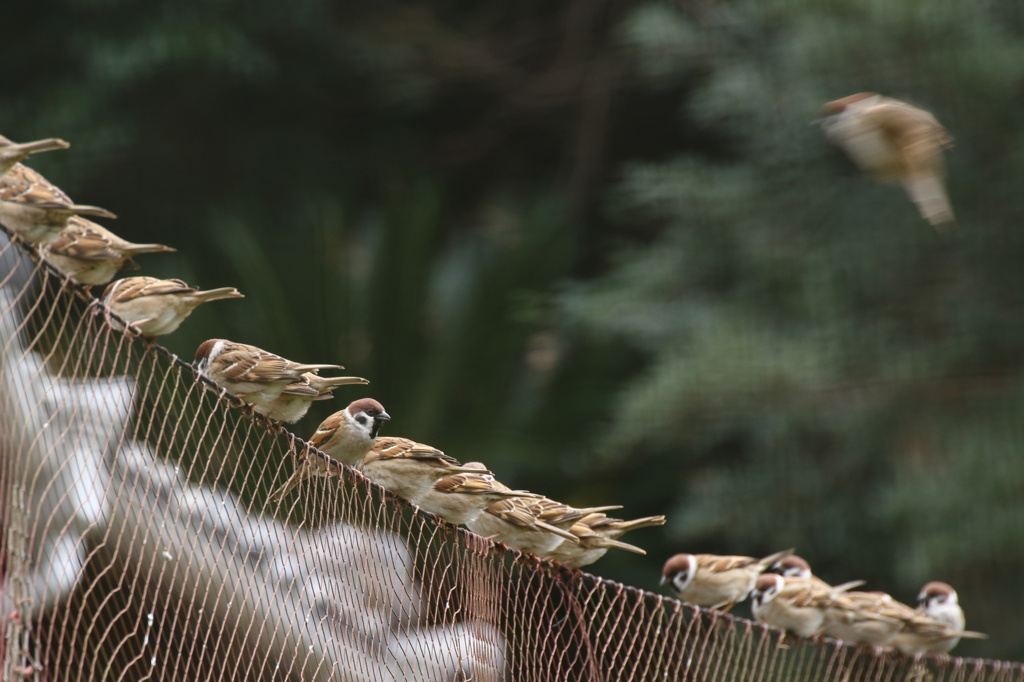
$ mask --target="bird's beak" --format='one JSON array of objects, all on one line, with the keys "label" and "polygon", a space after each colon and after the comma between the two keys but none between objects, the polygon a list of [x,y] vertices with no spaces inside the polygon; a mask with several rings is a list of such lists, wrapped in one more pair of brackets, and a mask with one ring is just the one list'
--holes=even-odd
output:
[{"label": "bird's beak", "polygon": [[659,585],[665,585],[668,580],[668,576],[663,575],[659,581]]},{"label": "bird's beak", "polygon": [[391,417],[385,412],[381,412],[375,417],[379,420],[384,420],[386,421],[391,420]]}]

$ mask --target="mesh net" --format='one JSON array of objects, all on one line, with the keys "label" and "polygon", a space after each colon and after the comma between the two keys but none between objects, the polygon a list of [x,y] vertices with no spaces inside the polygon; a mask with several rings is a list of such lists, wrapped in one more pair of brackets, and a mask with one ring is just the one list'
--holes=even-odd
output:
[{"label": "mesh net", "polygon": [[6,636],[2,643],[4,680],[709,680],[1024,680],[1021,664],[938,656],[912,661],[829,643],[787,639],[779,631],[510,552],[416,510],[347,469],[305,483],[280,503],[268,501],[309,448],[303,440],[238,411],[236,404],[199,380],[190,366],[160,347],[115,328],[91,298],[5,240],[0,257],[0,476],[4,533],[0,563]]}]

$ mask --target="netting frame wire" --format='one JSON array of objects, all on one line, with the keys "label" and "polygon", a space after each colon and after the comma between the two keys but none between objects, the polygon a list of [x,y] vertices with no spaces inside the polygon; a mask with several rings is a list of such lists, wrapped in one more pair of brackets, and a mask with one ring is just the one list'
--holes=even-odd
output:
[{"label": "netting frame wire", "polygon": [[[812,665],[814,677],[821,673],[821,666],[825,667],[823,679],[830,679],[841,671],[844,682],[869,678],[878,681],[895,679],[908,663],[907,659],[895,659],[889,655],[856,651],[851,646],[832,640],[799,640],[796,645],[804,649],[811,645],[825,655],[816,657],[816,661],[808,661],[806,655],[796,656],[784,662],[782,671],[777,670],[777,660],[786,647],[787,635],[780,630],[729,615],[712,612],[679,602],[673,599],[609,581],[530,555],[526,555],[502,544],[489,541],[461,528],[453,528],[435,516],[410,505],[396,495],[369,481],[356,470],[340,463],[312,447],[308,442],[281,426],[244,408],[244,403],[198,374],[192,365],[184,361],[164,347],[144,338],[140,332],[110,311],[85,287],[73,283],[29,251],[29,255],[36,263],[36,268],[47,271],[45,282],[61,282],[53,293],[57,296],[67,293],[85,302],[94,315],[85,316],[75,324],[71,340],[77,340],[84,329],[98,320],[104,329],[103,344],[110,344],[117,334],[116,350],[112,366],[117,367],[123,350],[125,359],[136,357],[134,344],[142,340],[145,348],[136,360],[140,365],[152,362],[152,372],[157,369],[155,362],[159,355],[170,363],[158,382],[161,387],[172,380],[174,368],[191,380],[185,393],[185,398],[192,395],[198,386],[203,401],[220,408],[222,415],[218,437],[223,434],[228,422],[245,423],[245,447],[249,446],[249,439],[255,437],[258,448],[269,440],[284,437],[286,450],[296,462],[300,451],[327,459],[331,464],[333,475],[326,480],[337,482],[335,493],[342,496],[351,495],[359,488],[375,489],[375,496],[384,502],[377,507],[377,522],[381,521],[386,508],[391,512],[400,512],[391,516],[405,519],[405,512],[411,512],[408,525],[416,518],[421,525],[432,529],[431,541],[446,535],[474,557],[510,559],[510,568],[528,572],[534,578],[548,578],[556,588],[564,592],[571,610],[578,610],[581,616],[575,622],[587,626],[573,630],[572,638],[582,633],[578,655],[586,660],[585,667],[592,671],[584,679],[596,679],[594,667],[599,665],[598,658],[616,659],[627,644],[621,640],[597,650],[597,641],[607,626],[613,634],[616,625],[650,608],[649,602],[654,601],[653,613],[662,613],[662,618],[651,618],[645,621],[645,630],[634,634],[634,640],[648,638],[653,631],[657,644],[647,657],[640,679],[645,679],[652,668],[661,669],[671,647],[674,638],[657,636],[674,629],[675,650],[689,651],[691,657],[676,656],[675,673],[669,677],[672,666],[666,667],[662,674],[671,679],[690,679],[690,670],[699,671],[706,656],[715,658],[714,667],[700,678],[709,682],[715,682],[721,673],[723,681],[735,665],[741,667],[749,664],[758,671],[758,680],[769,679],[769,673],[781,673],[798,680],[808,665]],[[1024,664],[1013,662],[943,656],[931,656],[908,662],[913,666],[925,660],[933,665],[920,664],[938,676],[936,680],[1024,679]],[[20,506],[13,498],[21,494],[9,486],[10,471],[5,468],[0,481],[0,498],[5,504],[5,517],[9,524],[7,545],[8,549],[0,560],[0,570],[16,581],[18,577],[11,570],[19,557],[27,561],[30,555],[10,540],[20,537],[26,541],[29,536],[23,533],[19,536],[13,518]],[[598,609],[606,600],[611,601],[610,592],[620,599],[624,594],[633,597],[628,616],[621,608],[614,616],[614,623],[609,624],[612,614],[606,613],[597,629],[581,615],[587,605]],[[289,518],[303,503],[298,494],[286,511],[286,498],[278,502],[275,507],[265,499],[261,509],[254,509],[259,494],[250,495],[245,510],[246,514],[256,511],[278,517]],[[723,663],[724,655],[731,650],[726,632],[735,639],[741,629],[743,633],[739,647],[739,660],[734,656]],[[49,325],[42,325],[30,342],[26,344],[23,355],[33,352]],[[593,586],[580,601],[572,598],[569,589],[575,585],[577,589],[587,582],[591,582]],[[21,320],[4,347],[6,352],[16,336],[22,333],[31,315],[23,314]],[[12,652],[11,642],[16,618],[8,623],[4,649],[8,653]],[[55,346],[39,365],[35,377],[50,363],[56,351]],[[450,571],[458,575],[463,569],[448,563],[442,572],[442,577],[446,578]],[[64,328],[69,322],[74,306],[67,305],[60,326]],[[29,310],[33,315],[45,301],[45,296],[38,295]],[[86,361],[80,356],[74,362],[66,353],[59,367],[63,370],[70,361],[81,364]],[[627,677],[632,679],[643,661],[636,659]],[[20,297],[3,310],[2,314],[7,317],[18,304]],[[57,306],[53,306],[45,318],[48,322],[58,316]],[[6,286],[14,275],[13,271],[0,278],[0,286]],[[497,609],[503,612],[508,609],[509,600],[499,599]],[[21,248],[11,240],[0,252],[0,257],[10,248]],[[164,437],[164,428],[172,416],[166,415],[157,440]],[[132,435],[138,436],[141,424],[137,421]],[[264,460],[262,475],[271,465],[269,460]],[[752,640],[755,630],[762,634],[755,644]],[[110,325],[111,317],[123,328],[117,329]],[[149,433],[154,427],[154,422],[149,421],[145,429]],[[691,641],[697,644],[692,652],[686,648]],[[167,618],[170,610],[162,609],[162,618]],[[247,473],[242,489],[247,488],[249,479]],[[192,419],[198,419],[201,411],[197,409]],[[435,565],[440,559],[441,552],[434,556]],[[64,645],[63,638],[57,637],[59,647]],[[231,407],[243,409],[239,412],[229,412]],[[184,602],[179,600],[176,609],[182,609]],[[755,665],[764,657],[766,665]],[[252,483],[254,489],[259,487],[258,479]],[[305,485],[306,490],[321,487]],[[160,592],[158,581],[153,592]],[[510,645],[516,640],[512,634],[509,640]],[[191,605],[195,604],[196,595],[193,593]],[[153,383],[152,373],[146,387]],[[223,468],[228,463],[223,460],[219,465]],[[5,671],[11,668],[5,659]],[[27,655],[32,660],[37,660],[31,653]],[[90,589],[98,583],[94,578]],[[127,480],[122,480],[121,485],[128,485]],[[254,661],[249,661],[248,668],[252,667]],[[189,467],[197,465],[193,459]],[[226,589],[223,581],[219,589]],[[130,634],[126,631],[122,641]],[[190,668],[186,662],[186,675]],[[203,434],[210,427],[206,424]],[[15,504],[6,505],[8,500]],[[208,460],[204,466],[211,466]],[[285,462],[279,462],[279,469]],[[505,617],[515,619],[506,613]],[[681,666],[687,671],[681,673]],[[151,581],[147,580],[147,590]],[[222,623],[221,631],[227,623]]]}]

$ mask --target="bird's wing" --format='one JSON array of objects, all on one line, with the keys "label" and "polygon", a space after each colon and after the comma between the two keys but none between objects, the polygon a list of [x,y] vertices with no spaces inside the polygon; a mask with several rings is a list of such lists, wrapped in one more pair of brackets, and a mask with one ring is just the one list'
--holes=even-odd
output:
[{"label": "bird's wing", "polygon": [[389,459],[402,458],[424,460],[432,460],[452,466],[458,467],[459,463],[456,459],[431,446],[403,438],[393,437],[378,438],[372,449],[378,459]]},{"label": "bird's wing", "polygon": [[117,259],[123,255],[114,249],[102,233],[85,224],[73,224],[69,220],[69,226],[54,239],[47,244],[46,248],[52,253],[59,255],[87,261],[99,261]]},{"label": "bird's wing", "polygon": [[296,396],[303,396],[315,399],[320,396],[320,391],[311,384],[307,376],[303,375],[300,379],[287,385],[282,392],[282,394]]},{"label": "bird's wing", "polygon": [[173,279],[163,280],[150,277],[134,277],[111,283],[105,295],[116,285],[116,294],[113,301],[124,302],[150,296],[173,294],[184,294],[193,293],[197,290],[181,280]]},{"label": "bird's wing", "polygon": [[309,444],[318,449],[322,449],[322,445],[328,441],[338,430],[342,425],[343,419],[338,412],[324,421],[317,429],[310,439]]},{"label": "bird's wing", "polygon": [[747,567],[758,562],[755,558],[747,556],[730,555],[724,556],[705,554],[696,556],[698,566],[714,573],[718,573],[730,570]]},{"label": "bird's wing", "polygon": [[41,174],[22,164],[15,164],[0,180],[0,199],[4,200],[38,204],[69,205],[73,203],[68,195],[44,178]]},{"label": "bird's wing", "polygon": [[899,101],[888,99],[876,104],[863,113],[875,123],[892,142],[906,154],[911,169],[941,167],[942,161],[941,156],[942,148],[952,146],[953,138],[937,120],[928,112]]},{"label": "bird's wing", "polygon": [[234,382],[248,382],[271,383],[295,380],[299,378],[291,368],[294,363],[274,354],[262,350],[240,345],[236,348],[226,349],[217,358],[217,362],[223,366],[222,374],[227,379]]}]

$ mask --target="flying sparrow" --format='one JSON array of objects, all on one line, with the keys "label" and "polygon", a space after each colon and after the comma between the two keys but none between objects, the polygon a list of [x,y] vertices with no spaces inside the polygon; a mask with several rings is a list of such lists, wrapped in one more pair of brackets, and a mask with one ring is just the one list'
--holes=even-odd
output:
[{"label": "flying sparrow", "polygon": [[36,153],[69,148],[69,144],[63,140],[56,138],[51,138],[24,143],[14,143],[6,137],[0,136],[0,178],[14,166],[22,161],[32,154]]},{"label": "flying sparrow", "polygon": [[570,527],[569,531],[578,538],[578,544],[564,540],[546,556],[574,568],[579,568],[592,564],[604,556],[608,549],[617,548],[640,554],[646,554],[645,550],[630,544],[621,542],[617,539],[628,531],[646,527],[665,525],[665,516],[655,516],[626,521],[609,517],[602,513],[593,513],[584,517]]},{"label": "flying sparrow", "polygon": [[116,218],[114,214],[100,207],[74,204],[66,194],[35,171],[20,163],[16,163],[0,177],[0,223],[26,241],[34,243],[45,242],[57,236],[73,216],[86,215],[97,217]]},{"label": "flying sparrow", "polygon": [[864,580],[850,581],[834,587],[813,575],[807,561],[797,555],[788,555],[773,563],[766,571],[776,573],[786,578],[796,578],[813,582],[820,589],[832,591],[848,591],[865,583]]},{"label": "flying sparrow", "polygon": [[366,477],[415,504],[440,480],[451,475],[461,473],[479,473],[479,469],[462,467],[454,458],[433,447],[404,438],[384,437],[378,439],[356,466]]},{"label": "flying sparrow", "polygon": [[962,608],[959,605],[956,591],[946,583],[938,582],[930,582],[924,586],[918,596],[917,618],[908,622],[892,641],[892,645],[905,655],[913,655],[919,653],[947,653],[955,647],[961,637],[981,639],[986,637],[981,633],[965,631],[965,620]]},{"label": "flying sparrow", "polygon": [[492,504],[507,498],[538,498],[542,496],[523,490],[513,490],[495,480],[493,475],[479,471],[468,465],[464,467],[475,471],[450,475],[436,482],[434,486],[415,501],[420,507],[443,518],[450,523],[457,525],[468,525]]},{"label": "flying sparrow", "polygon": [[65,228],[54,238],[40,246],[40,254],[43,259],[63,274],[81,284],[90,285],[104,284],[110,281],[119,270],[126,267],[134,269],[139,268],[131,259],[134,255],[157,252],[173,252],[177,250],[161,244],[135,244],[122,239],[99,225],[75,215],[69,219]]},{"label": "flying sparrow", "polygon": [[257,402],[254,406],[255,411],[277,422],[294,423],[303,418],[314,401],[333,399],[333,389],[343,385],[365,385],[370,382],[364,378],[347,376],[341,377],[321,377],[312,372],[303,373],[301,379],[288,385],[278,397],[268,402]]},{"label": "flying sparrow", "polygon": [[251,345],[237,343],[222,339],[211,339],[204,342],[198,347],[193,365],[199,373],[232,395],[239,397],[245,402],[266,405],[282,394],[289,385],[302,381],[304,373],[321,369],[342,369],[339,365],[321,364],[304,364],[296,363]]},{"label": "flying sparrow", "polygon": [[881,592],[855,592],[851,591],[837,596],[827,605],[823,625],[823,633],[829,636],[850,643],[861,644],[876,648],[888,645],[903,627],[908,607],[896,601],[888,594]]},{"label": "flying sparrow", "polygon": [[681,600],[700,606],[715,609],[725,608],[726,613],[735,604],[744,600],[754,588],[758,576],[779,559],[792,553],[791,549],[778,552],[761,559],[744,556],[722,556],[707,554],[678,554],[668,559],[663,567],[661,584],[669,583]]},{"label": "flying sparrow", "polygon": [[565,539],[574,544],[580,540],[568,530],[571,526],[587,515],[622,508],[618,505],[588,508],[575,508],[545,497],[531,498],[510,498],[491,505],[467,526],[473,532],[503,543],[520,551],[546,557]]},{"label": "flying sparrow", "polygon": [[868,92],[855,94],[826,104],[822,108],[822,125],[829,139],[840,147],[860,169],[878,181],[896,181],[901,183],[912,202],[916,204],[922,216],[935,227],[955,220],[944,186],[943,148],[951,147],[952,138],[931,114],[901,101]]},{"label": "flying sparrow", "polygon": [[351,402],[346,408],[331,415],[322,422],[309,440],[309,444],[315,450],[300,454],[295,471],[286,483],[271,496],[271,501],[279,501],[302,481],[315,476],[329,476],[336,472],[339,463],[352,466],[359,462],[373,447],[382,423],[392,419],[379,402],[369,397]]},{"label": "flying sparrow", "polygon": [[173,333],[196,307],[205,302],[223,299],[245,297],[235,289],[228,287],[204,291],[200,291],[176,279],[162,280],[150,277],[131,277],[111,282],[103,292],[103,301],[113,313],[135,326],[146,336],[154,337]]}]

